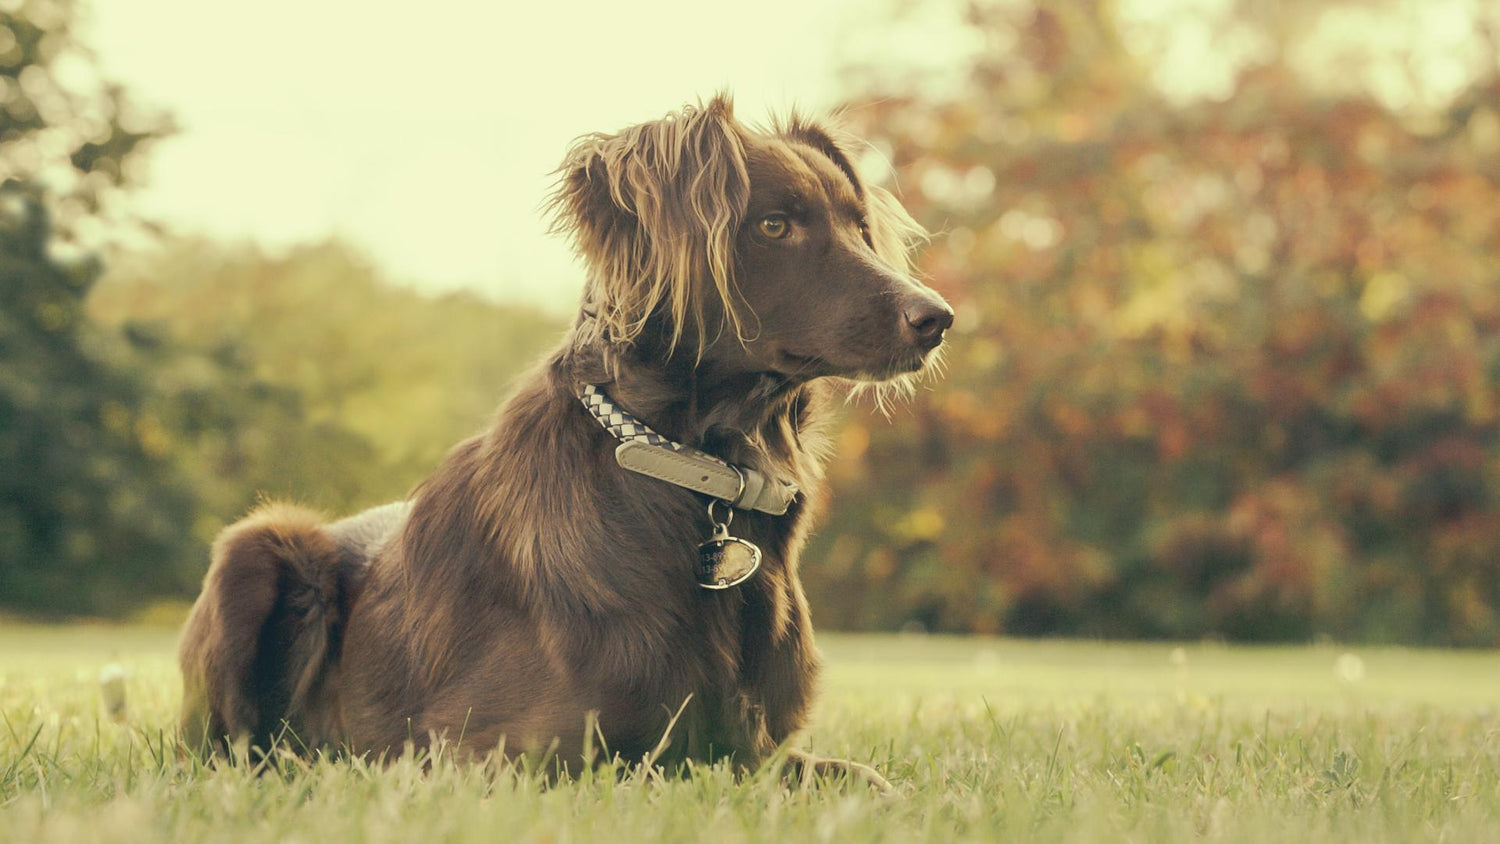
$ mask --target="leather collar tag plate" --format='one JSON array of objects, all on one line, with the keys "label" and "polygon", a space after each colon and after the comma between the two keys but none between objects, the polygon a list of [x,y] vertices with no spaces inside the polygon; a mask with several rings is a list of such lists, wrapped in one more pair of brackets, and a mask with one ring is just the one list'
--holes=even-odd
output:
[{"label": "leather collar tag plate", "polygon": [[798,486],[788,481],[769,477],[751,468],[731,465],[720,459],[663,436],[615,404],[602,389],[594,385],[584,385],[579,400],[600,425],[619,441],[615,454],[617,462],[622,468],[693,490],[729,503],[733,507],[776,515],[785,514],[798,493]]},{"label": "leather collar tag plate", "polygon": [[[784,514],[799,492],[795,484],[770,478],[752,469],[737,466],[662,436],[616,404],[597,385],[584,385],[579,397],[586,409],[619,442],[614,454],[620,467],[710,496],[708,514],[712,528],[710,539],[700,544],[695,579],[704,590],[723,590],[739,585],[753,576],[761,565],[762,550],[751,541],[730,535],[728,528],[734,517],[734,507],[777,515]],[[722,522],[715,516],[715,505],[722,505],[725,512]]]}]

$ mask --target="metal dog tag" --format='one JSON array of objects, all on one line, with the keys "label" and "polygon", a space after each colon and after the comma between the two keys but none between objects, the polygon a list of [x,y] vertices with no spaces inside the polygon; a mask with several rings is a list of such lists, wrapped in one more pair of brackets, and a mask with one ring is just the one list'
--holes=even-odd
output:
[{"label": "metal dog tag", "polygon": [[701,587],[712,590],[722,590],[736,586],[746,581],[758,570],[761,560],[761,550],[754,544],[746,540],[728,535],[727,526],[717,525],[713,538],[700,545],[700,558],[697,571],[698,582]]},{"label": "metal dog tag", "polygon": [[711,590],[723,590],[739,585],[753,576],[760,566],[762,555],[761,549],[752,542],[729,535],[728,525],[733,515],[731,509],[725,522],[718,522],[713,516],[710,504],[710,517],[713,524],[713,533],[709,540],[699,545],[700,556],[696,573],[698,583],[703,588]]}]

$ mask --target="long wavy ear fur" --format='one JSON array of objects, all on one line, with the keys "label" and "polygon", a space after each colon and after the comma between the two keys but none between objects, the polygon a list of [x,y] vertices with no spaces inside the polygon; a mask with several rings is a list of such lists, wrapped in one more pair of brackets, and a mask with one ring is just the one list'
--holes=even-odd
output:
[{"label": "long wavy ear fur", "polygon": [[721,94],[707,103],[611,134],[590,134],[577,140],[558,171],[558,184],[548,204],[554,232],[568,234],[590,270],[584,303],[593,309],[607,340],[626,343],[639,335],[652,315],[665,315],[671,330],[670,344],[674,349],[689,327],[701,346],[712,327],[705,325],[705,302],[713,295],[721,302],[723,322],[743,340],[740,316],[735,306],[734,241],[749,200],[749,180],[745,164],[744,129],[734,120],[730,98]]}]

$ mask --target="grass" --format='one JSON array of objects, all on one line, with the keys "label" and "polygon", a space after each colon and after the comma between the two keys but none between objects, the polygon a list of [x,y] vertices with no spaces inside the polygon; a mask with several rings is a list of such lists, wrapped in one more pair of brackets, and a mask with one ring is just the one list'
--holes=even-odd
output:
[{"label": "grass", "polygon": [[[178,690],[169,628],[88,626],[54,627],[0,626],[0,841],[81,842],[274,840],[299,842],[368,841],[944,841],[966,840],[1183,841],[1493,841],[1500,835],[1500,658],[1492,653],[1320,647],[1266,648],[1043,642],[925,637],[822,637],[829,664],[823,700],[808,742],[814,750],[874,762],[905,795],[888,801],[846,784],[794,791],[763,775],[737,784],[724,769],[701,770],[689,780],[606,773],[551,787],[524,772],[439,761],[428,770],[408,759],[381,768],[355,762],[289,763],[257,777],[244,767],[207,768],[179,758],[170,732]],[[111,664],[127,670],[124,719],[105,716],[99,675]]]}]

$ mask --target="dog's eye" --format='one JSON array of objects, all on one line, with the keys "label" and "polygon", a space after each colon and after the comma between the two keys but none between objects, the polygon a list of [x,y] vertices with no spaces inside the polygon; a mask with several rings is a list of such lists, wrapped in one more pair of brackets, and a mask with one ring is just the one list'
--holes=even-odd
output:
[{"label": "dog's eye", "polygon": [[771,214],[759,220],[759,228],[762,234],[772,239],[781,239],[787,236],[791,230],[791,226],[787,217],[782,214]]},{"label": "dog's eye", "polygon": [[868,223],[865,219],[861,218],[857,222],[858,229],[866,244],[873,248],[873,243]]}]

